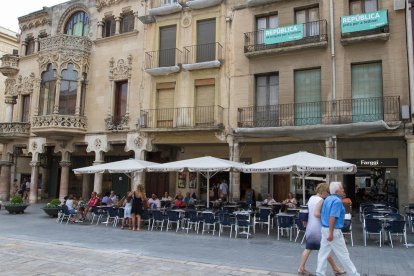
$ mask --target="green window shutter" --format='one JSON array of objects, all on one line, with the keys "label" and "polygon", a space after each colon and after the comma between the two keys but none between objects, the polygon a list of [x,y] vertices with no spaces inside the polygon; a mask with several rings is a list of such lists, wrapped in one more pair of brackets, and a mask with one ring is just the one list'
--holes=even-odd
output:
[{"label": "green window shutter", "polygon": [[362,64],[352,65],[351,69],[352,87],[352,106],[353,122],[367,122],[381,120],[383,119],[383,97],[382,74],[382,63],[370,63],[368,64]]},{"label": "green window shutter", "polygon": [[295,125],[307,125],[320,124],[322,120],[321,119],[321,71],[318,67],[318,69],[311,69],[307,70],[295,71],[294,79],[295,107]]}]

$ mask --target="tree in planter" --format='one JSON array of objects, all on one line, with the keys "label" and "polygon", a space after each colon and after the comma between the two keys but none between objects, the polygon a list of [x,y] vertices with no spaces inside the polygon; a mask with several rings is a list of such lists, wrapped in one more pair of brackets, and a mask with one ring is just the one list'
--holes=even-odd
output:
[{"label": "tree in planter", "polygon": [[27,208],[28,204],[24,203],[22,197],[19,195],[15,195],[17,196],[13,196],[11,200],[7,203],[5,205],[5,209],[10,213],[14,213],[18,214],[20,213],[24,213],[24,210]]}]

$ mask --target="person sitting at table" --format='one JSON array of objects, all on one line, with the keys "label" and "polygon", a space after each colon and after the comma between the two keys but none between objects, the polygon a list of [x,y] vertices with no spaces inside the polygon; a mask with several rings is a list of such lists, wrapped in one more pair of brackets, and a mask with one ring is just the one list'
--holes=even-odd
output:
[{"label": "person sitting at table", "polygon": [[172,200],[171,196],[169,196],[168,192],[165,192],[164,195],[161,200],[164,201],[171,201]]},{"label": "person sitting at table", "polygon": [[182,195],[177,195],[176,199],[174,203],[174,208],[182,208],[186,207],[186,204],[183,199]]},{"label": "person sitting at table", "polygon": [[152,197],[148,200],[149,208],[152,209],[159,209],[161,207],[161,203],[156,194],[152,194]]},{"label": "person sitting at table", "polygon": [[282,203],[287,205],[288,208],[296,208],[297,206],[297,202],[296,198],[294,198],[292,193],[290,191],[288,194],[288,198],[283,201]]},{"label": "person sitting at table", "polygon": [[111,200],[113,205],[116,205],[118,200],[117,196],[113,190],[111,191],[109,196]]},{"label": "person sitting at table", "polygon": [[183,200],[184,200],[185,203],[188,207],[191,198],[190,193],[191,192],[186,192],[186,194]]},{"label": "person sitting at table", "polygon": [[67,206],[69,214],[73,215],[75,215],[70,218],[71,222],[77,222],[77,218],[76,217],[77,212],[75,208],[77,207],[77,202],[76,198],[73,197],[73,195],[69,195],[67,200],[66,201],[65,205]]},{"label": "person sitting at table", "polygon": [[112,201],[110,197],[110,192],[106,192],[104,197],[102,199],[102,205],[110,206],[112,205]]},{"label": "person sitting at table", "polygon": [[174,200],[177,200],[179,198],[183,198],[182,193],[180,190],[178,190],[175,196]]},{"label": "person sitting at table", "polygon": [[271,194],[269,193],[266,198],[263,202],[263,205],[271,205],[276,203],[276,202],[273,198]]},{"label": "person sitting at table", "polygon": [[99,199],[96,192],[92,192],[91,195],[91,197],[86,205],[84,209],[83,216],[84,220],[86,217],[86,216],[90,210],[91,210],[93,206],[98,206],[99,204]]}]

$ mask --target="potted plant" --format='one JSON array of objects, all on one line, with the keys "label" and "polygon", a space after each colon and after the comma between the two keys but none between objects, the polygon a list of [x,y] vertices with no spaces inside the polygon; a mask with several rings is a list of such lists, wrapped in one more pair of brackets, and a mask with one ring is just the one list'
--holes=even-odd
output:
[{"label": "potted plant", "polygon": [[28,204],[24,203],[22,198],[20,195],[16,195],[15,197],[14,195],[10,201],[11,202],[6,203],[4,206],[7,211],[11,214],[14,213],[18,214],[20,213],[24,213],[24,210],[27,208]]},{"label": "potted plant", "polygon": [[60,209],[61,209],[60,204],[61,206],[61,201],[58,199],[53,199],[42,208],[45,213],[51,217],[57,217]]}]

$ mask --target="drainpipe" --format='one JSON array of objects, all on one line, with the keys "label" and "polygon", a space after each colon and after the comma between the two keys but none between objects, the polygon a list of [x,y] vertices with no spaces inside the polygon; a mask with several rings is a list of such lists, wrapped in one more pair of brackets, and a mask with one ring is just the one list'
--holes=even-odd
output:
[{"label": "drainpipe", "polygon": [[406,8],[406,16],[407,38],[407,49],[408,59],[409,81],[409,97],[410,103],[411,113],[413,113],[414,103],[414,61],[413,36],[413,32],[412,9],[414,9],[414,3],[412,3],[408,2]]},{"label": "drainpipe", "polygon": [[336,99],[336,72],[335,53],[335,47],[334,18],[334,7],[333,0],[330,0],[330,25],[329,23],[330,29],[331,49],[331,59],[332,79],[332,100],[335,101]]}]

